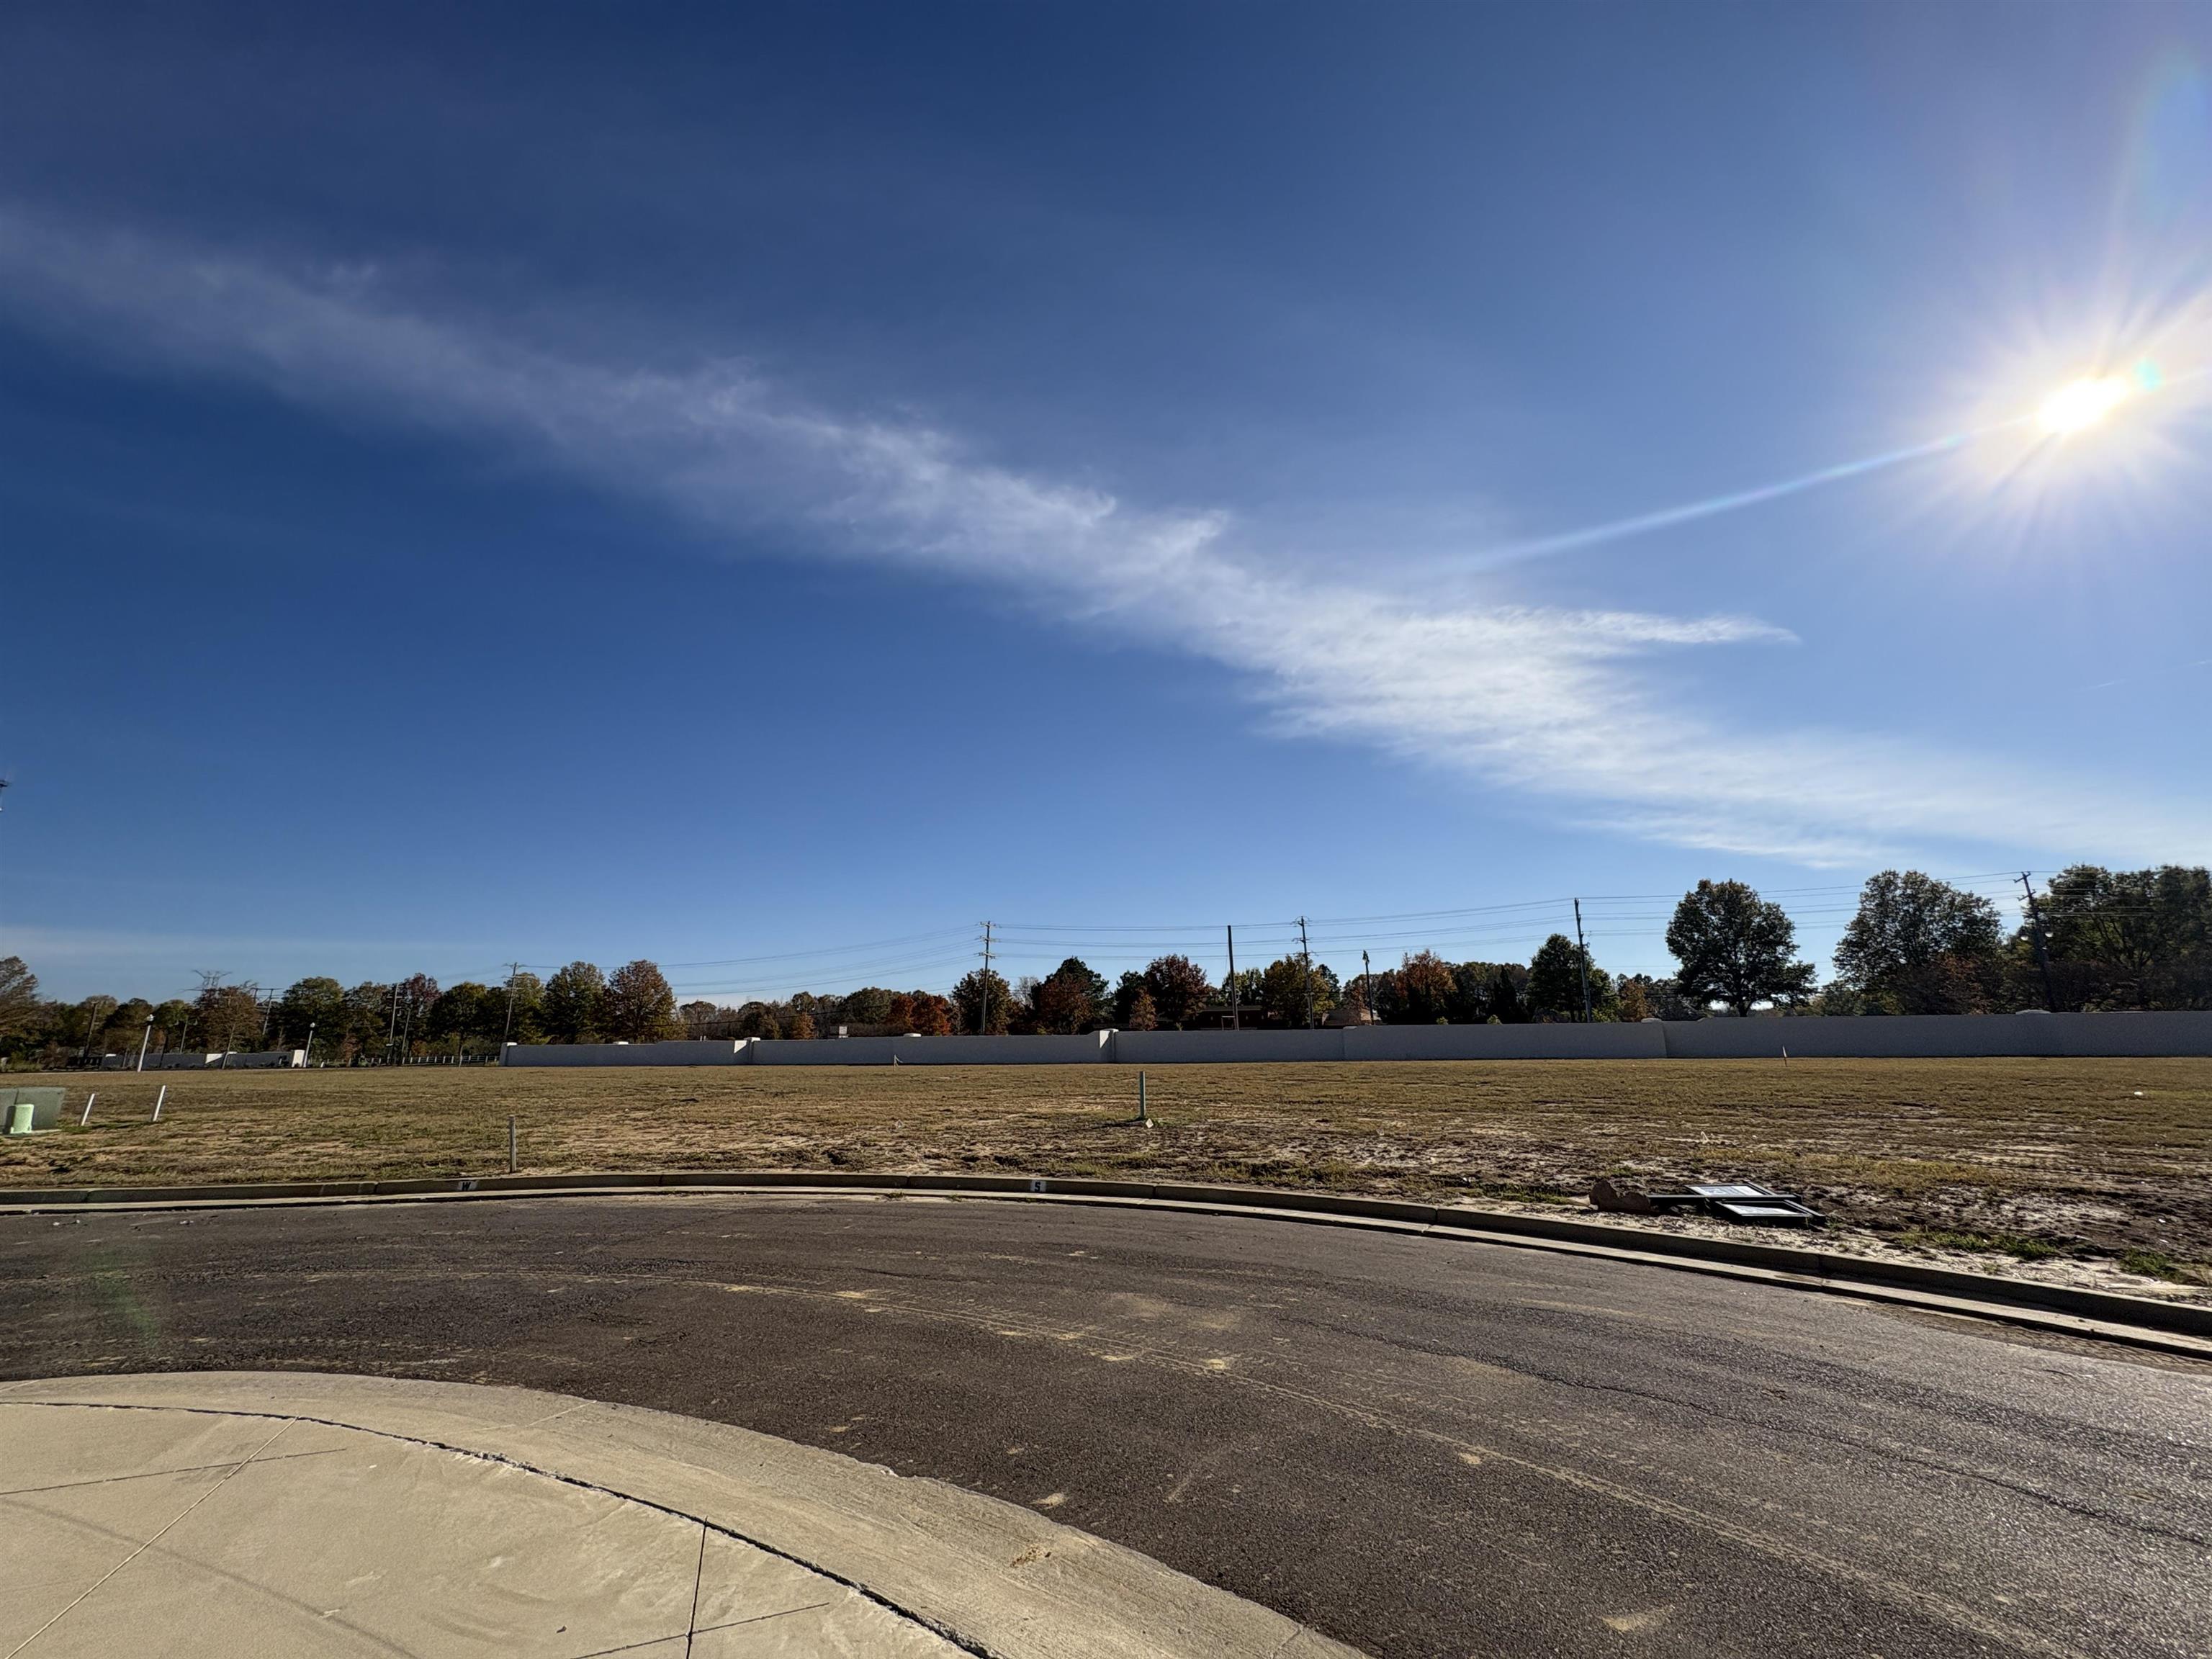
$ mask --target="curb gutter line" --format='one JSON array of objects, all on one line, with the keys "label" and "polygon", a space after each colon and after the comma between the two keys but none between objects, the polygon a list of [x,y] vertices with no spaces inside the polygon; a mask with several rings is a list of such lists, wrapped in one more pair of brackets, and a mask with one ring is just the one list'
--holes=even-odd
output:
[{"label": "curb gutter line", "polygon": [[0,1190],[0,1214],[27,1215],[216,1208],[312,1206],[349,1203],[728,1191],[850,1195],[902,1193],[1067,1201],[1350,1226],[1610,1259],[1960,1314],[2212,1359],[2212,1308],[1771,1244],[1660,1233],[1619,1224],[1382,1200],[1244,1188],[1054,1177],[945,1175],[866,1175],[794,1170],[641,1172],[106,1188]]}]

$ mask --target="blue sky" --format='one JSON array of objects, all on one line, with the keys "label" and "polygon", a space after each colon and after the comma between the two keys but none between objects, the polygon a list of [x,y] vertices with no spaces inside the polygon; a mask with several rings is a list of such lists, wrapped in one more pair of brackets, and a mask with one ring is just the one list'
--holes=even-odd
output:
[{"label": "blue sky", "polygon": [[[951,982],[983,916],[1010,924],[1016,973],[1077,951],[1108,970],[1238,925],[1255,960],[1304,913],[1340,969],[1412,948],[1522,958],[1587,895],[1601,963],[1663,972],[1665,895],[1725,875],[1784,896],[1822,957],[1868,871],[1906,863],[2001,890],[2003,872],[2212,854],[2203,369],[2212,365],[2212,21],[2185,9],[816,6],[11,9],[0,27],[0,553],[9,684],[0,702],[0,939],[58,993],[176,994],[204,967],[267,982],[654,956],[689,995]],[[2032,417],[2054,386],[2148,362],[2164,382],[2093,432],[2052,441]],[[1631,535],[1576,533],[1964,434],[1931,456]]]}]

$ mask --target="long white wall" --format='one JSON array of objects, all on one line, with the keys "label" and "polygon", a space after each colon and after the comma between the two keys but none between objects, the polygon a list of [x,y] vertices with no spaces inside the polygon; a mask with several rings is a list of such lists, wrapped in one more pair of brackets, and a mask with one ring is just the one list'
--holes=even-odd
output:
[{"label": "long white wall", "polygon": [[1103,1031],[1079,1036],[910,1036],[815,1040],[682,1042],[635,1045],[511,1045],[502,1052],[503,1065],[552,1066],[757,1065],[842,1066],[1226,1063],[1440,1060],[1700,1059],[1804,1057],[2212,1056],[2212,1012],[1871,1018],[1754,1018],[1630,1024],[1403,1026],[1267,1031]]},{"label": "long white wall", "polygon": [[748,1042],[730,1040],[704,1041],[685,1040],[644,1044],[509,1044],[501,1050],[501,1063],[505,1066],[568,1067],[652,1066],[700,1066],[749,1063]]},{"label": "long white wall", "polygon": [[[146,1056],[145,1069],[167,1070],[298,1068],[306,1066],[305,1050],[289,1049],[274,1051],[209,1053],[193,1051],[158,1053]],[[104,1064],[102,1069],[136,1070],[135,1057],[123,1056],[112,1068]]]}]

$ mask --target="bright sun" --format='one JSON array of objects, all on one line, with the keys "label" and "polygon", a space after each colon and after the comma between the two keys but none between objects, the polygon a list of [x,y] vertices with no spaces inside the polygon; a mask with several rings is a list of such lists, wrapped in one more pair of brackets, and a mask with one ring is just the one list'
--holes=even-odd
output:
[{"label": "bright sun", "polygon": [[2073,381],[2054,392],[2040,406],[2037,418],[2046,434],[2066,434],[2081,431],[2104,420],[2129,396],[2132,387],[2126,379],[2118,376],[2087,376]]}]

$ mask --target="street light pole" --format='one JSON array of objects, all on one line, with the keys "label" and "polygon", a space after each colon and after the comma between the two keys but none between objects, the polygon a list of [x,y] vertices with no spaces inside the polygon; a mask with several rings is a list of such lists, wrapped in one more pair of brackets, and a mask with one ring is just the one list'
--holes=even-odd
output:
[{"label": "street light pole", "polygon": [[149,1013],[146,1019],[142,1037],[142,1043],[136,1067],[137,1072],[143,1073],[147,1052],[154,1024],[154,1016]]}]

